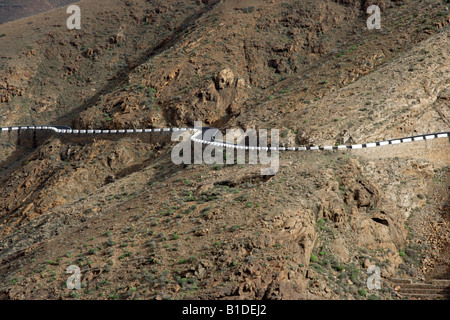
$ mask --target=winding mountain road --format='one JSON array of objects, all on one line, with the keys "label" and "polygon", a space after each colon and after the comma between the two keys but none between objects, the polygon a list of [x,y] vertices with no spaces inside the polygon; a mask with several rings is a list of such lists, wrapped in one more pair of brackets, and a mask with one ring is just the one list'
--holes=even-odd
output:
[{"label": "winding mountain road", "polygon": [[[252,150],[279,151],[295,151],[318,150],[331,150],[354,149],[370,148],[403,143],[430,140],[440,138],[445,138],[450,137],[450,132],[433,133],[413,136],[368,143],[349,145],[325,146],[268,147],[250,146],[246,145],[232,144],[226,142],[214,140],[219,129],[208,127],[197,128],[193,127],[189,128],[179,128],[125,129],[110,130],[108,129],[73,129],[67,126],[57,125],[48,125],[46,126],[23,126],[1,127],[0,133],[19,131],[52,131],[58,134],[66,135],[111,134],[146,133],[164,133],[182,131],[192,131],[193,133],[190,138],[192,142],[208,145],[238,149]],[[209,139],[204,138],[208,132]]]}]

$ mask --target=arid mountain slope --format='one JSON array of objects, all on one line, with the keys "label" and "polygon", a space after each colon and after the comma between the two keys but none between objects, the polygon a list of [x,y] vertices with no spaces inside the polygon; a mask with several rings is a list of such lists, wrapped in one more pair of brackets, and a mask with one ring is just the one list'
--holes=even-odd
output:
[{"label": "arid mountain slope", "polygon": [[[0,297],[7,299],[39,298],[50,299],[245,299],[350,299],[399,298],[388,279],[402,277],[417,279],[448,277],[448,232],[449,142],[445,139],[356,151],[281,153],[279,172],[273,176],[260,176],[259,165],[240,163],[225,165],[175,165],[170,158],[173,145],[168,136],[128,135],[118,139],[102,136],[80,138],[8,133],[1,135],[0,202]],[[109,0],[100,5],[89,1],[79,1],[83,16],[82,30],[68,31],[64,24],[68,16],[63,8],[2,25],[0,53],[0,120],[2,126],[49,123],[69,125],[75,128],[126,128],[190,126],[197,120],[223,129],[232,128],[280,129],[281,145],[316,145],[366,142],[432,132],[449,131],[449,13],[446,1],[241,1],[131,1]],[[373,2],[382,7],[382,30],[367,30],[365,8]],[[83,289],[72,291],[65,287],[68,265],[81,267]],[[374,264],[381,268],[382,290],[367,290],[367,268]]]}]

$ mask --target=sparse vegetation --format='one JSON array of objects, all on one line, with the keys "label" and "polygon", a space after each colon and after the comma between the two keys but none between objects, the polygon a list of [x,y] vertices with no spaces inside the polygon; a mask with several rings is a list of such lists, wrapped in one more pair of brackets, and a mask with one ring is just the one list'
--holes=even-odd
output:
[{"label": "sparse vegetation", "polygon": [[[176,143],[170,133],[49,135],[22,130],[1,134],[2,174],[1,200],[2,232],[0,258],[4,272],[0,293],[12,299],[32,298],[81,299],[194,299],[216,297],[245,299],[292,298],[292,290],[279,290],[281,284],[298,282],[298,293],[329,299],[400,299],[384,280],[381,291],[366,290],[368,264],[379,266],[384,277],[421,278],[424,268],[444,244],[441,235],[449,232],[436,213],[446,198],[448,174],[443,157],[447,148],[436,141],[419,143],[412,154],[407,144],[378,149],[282,152],[276,175],[261,176],[260,164],[248,164],[251,152],[245,152],[245,158],[230,164],[175,164],[170,156]],[[83,21],[94,27],[87,34],[51,26],[38,15],[32,25],[15,24],[2,38],[0,104],[6,124],[73,123],[76,128],[105,129],[191,127],[196,119],[224,131],[230,127],[280,129],[280,146],[346,145],[415,134],[420,128],[444,131],[447,94],[442,78],[449,51],[443,47],[448,20],[443,3],[408,2],[390,7],[382,22],[383,30],[361,31],[364,13],[360,4],[333,2],[331,7],[321,2],[287,1],[269,5],[237,3],[215,6],[208,1],[111,1],[112,10],[84,10]],[[82,290],[67,291],[65,269],[71,265],[79,266],[83,279]],[[220,156],[226,161],[235,155],[224,147]],[[323,13],[332,8],[333,19],[323,19]],[[16,29],[32,36],[19,39]],[[436,117],[415,117],[419,111]]]}]

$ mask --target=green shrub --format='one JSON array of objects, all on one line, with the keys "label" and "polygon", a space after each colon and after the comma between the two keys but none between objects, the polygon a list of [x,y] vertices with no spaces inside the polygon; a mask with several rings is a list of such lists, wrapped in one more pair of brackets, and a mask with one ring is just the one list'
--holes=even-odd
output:
[{"label": "green shrub", "polygon": [[342,271],[344,270],[344,266],[342,265],[337,264],[333,264],[332,266],[334,270],[335,269],[337,271]]},{"label": "green shrub", "polygon": [[231,227],[231,231],[234,232],[238,230],[240,228],[239,225],[234,225]]},{"label": "green shrub", "polygon": [[253,12],[255,8],[254,6],[252,6],[245,8],[241,9],[243,13],[251,13]]}]

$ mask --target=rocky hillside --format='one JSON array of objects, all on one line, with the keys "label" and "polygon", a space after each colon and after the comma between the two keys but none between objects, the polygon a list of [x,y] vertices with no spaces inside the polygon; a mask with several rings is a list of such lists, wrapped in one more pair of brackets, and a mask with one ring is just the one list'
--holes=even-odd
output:
[{"label": "rocky hillside", "polygon": [[[170,157],[173,144],[168,137],[133,134],[114,139],[103,135],[81,138],[9,133],[0,135],[0,298],[9,299],[403,299],[389,280],[403,278],[414,280],[448,279],[449,207],[449,142],[445,139],[360,150],[329,152],[281,153],[279,172],[273,176],[261,176],[259,165],[237,163],[225,165],[175,165]],[[447,1],[329,0],[319,1],[261,0],[183,1],[105,0],[101,6],[88,0],[77,2],[82,11],[82,30],[67,30],[65,7],[0,25],[0,126],[50,123],[96,129],[190,126],[197,120],[222,129],[233,128],[280,129],[282,145],[328,145],[365,142],[450,130],[449,33],[450,13]],[[367,30],[365,9],[375,2],[382,10],[382,30]],[[66,286],[68,265],[81,267],[82,290],[69,290]],[[382,289],[370,291],[366,285],[370,265],[381,267]]]}]

